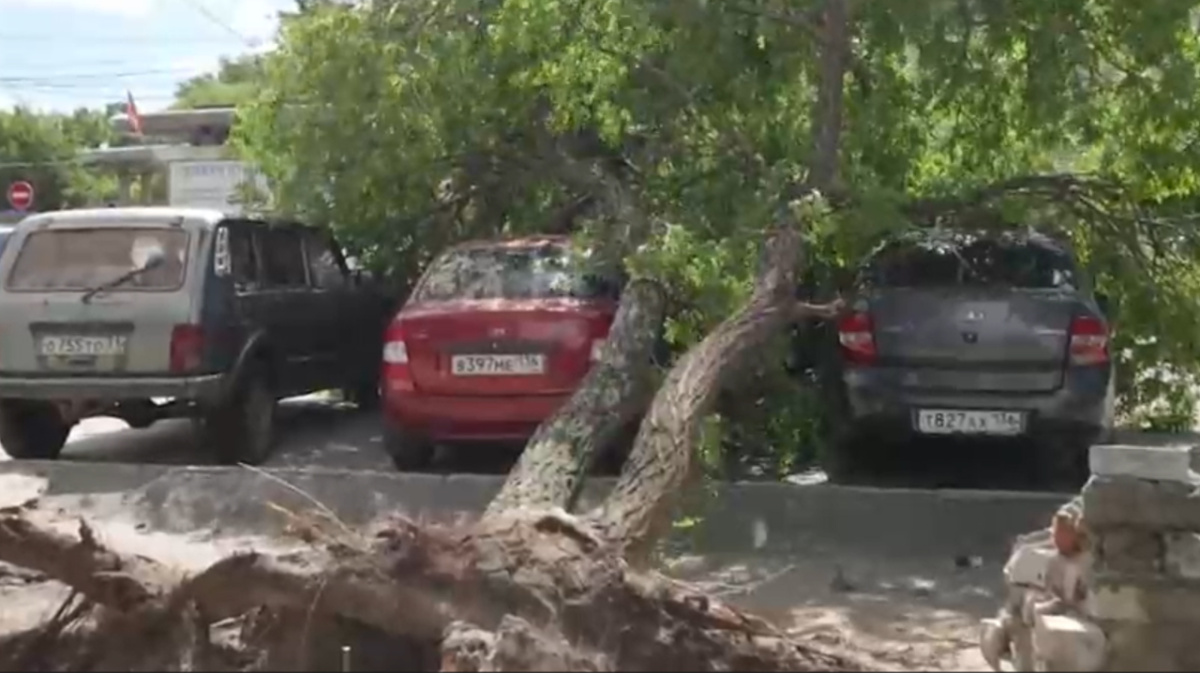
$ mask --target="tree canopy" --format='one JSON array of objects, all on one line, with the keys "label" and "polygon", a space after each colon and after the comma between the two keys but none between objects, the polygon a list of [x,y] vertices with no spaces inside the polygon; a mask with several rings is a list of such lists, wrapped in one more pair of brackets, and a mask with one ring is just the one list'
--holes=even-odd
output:
[{"label": "tree canopy", "polygon": [[[669,333],[678,345],[691,345],[747,295],[765,227],[776,217],[785,190],[805,175],[816,96],[817,48],[828,37],[821,6],[764,0],[709,1],[423,0],[416,2],[318,3],[285,20],[277,49],[262,62],[263,79],[242,111],[237,143],[270,176],[279,205],[337,228],[377,264],[411,276],[446,243],[466,237],[565,228],[591,240],[635,273],[667,280],[675,300]],[[1193,151],[1199,47],[1194,3],[1177,0],[990,3],[958,0],[926,3],[852,3],[842,152],[829,215],[805,233],[819,293],[836,289],[834,269],[850,267],[885,231],[912,226],[956,226],[995,221],[1056,229],[1072,240],[1098,284],[1114,301],[1125,400],[1133,405],[1162,384],[1132,377],[1141,365],[1167,363],[1189,376],[1200,367],[1197,242],[1192,225],[1200,155]],[[787,421],[767,442],[784,442],[804,431]]]},{"label": "tree canopy", "polygon": [[10,110],[0,110],[0,190],[21,179],[29,182],[35,187],[35,209],[42,210],[82,206],[90,201],[115,196],[116,186],[113,180],[90,173],[78,163],[76,154],[81,148],[98,146],[111,139],[112,133],[105,114],[96,110],[80,109],[70,114],[41,113],[24,107],[17,107]]},{"label": "tree canopy", "polygon": [[237,57],[220,59],[216,72],[202,74],[184,81],[176,88],[175,99],[171,107],[175,109],[189,109],[207,107],[232,107],[247,102],[253,98],[255,87],[261,73],[261,57],[256,54]]}]

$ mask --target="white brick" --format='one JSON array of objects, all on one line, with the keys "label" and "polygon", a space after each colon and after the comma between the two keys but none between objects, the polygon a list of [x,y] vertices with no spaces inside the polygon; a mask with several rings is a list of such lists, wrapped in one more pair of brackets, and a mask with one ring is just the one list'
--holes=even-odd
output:
[{"label": "white brick", "polygon": [[1168,574],[1185,579],[1200,579],[1200,534],[1192,533],[1171,533],[1164,536],[1165,550],[1165,569]]},{"label": "white brick", "polygon": [[1090,448],[1089,463],[1092,474],[1099,476],[1122,476],[1153,480],[1187,483],[1195,483],[1200,477],[1190,469],[1190,452],[1187,447],[1179,446],[1154,447],[1150,446],[1107,445],[1095,445]]},{"label": "white brick", "polygon": [[1021,546],[1016,549],[1004,567],[1004,575],[1007,583],[1011,585],[1045,588],[1051,565],[1057,555],[1056,549],[1030,546]]},{"label": "white brick", "polygon": [[1002,621],[996,618],[981,619],[980,628],[980,648],[983,658],[994,671],[1001,671],[1000,660],[1008,654],[1009,642],[1007,629]]},{"label": "white brick", "polygon": [[1150,621],[1143,604],[1141,591],[1135,587],[1129,586],[1118,586],[1101,585],[1092,588],[1085,602],[1085,611],[1092,619],[1143,623]]},{"label": "white brick", "polygon": [[1039,615],[1033,629],[1033,644],[1037,659],[1046,671],[1098,671],[1104,666],[1106,654],[1106,637],[1098,626],[1090,622],[1066,615]]}]

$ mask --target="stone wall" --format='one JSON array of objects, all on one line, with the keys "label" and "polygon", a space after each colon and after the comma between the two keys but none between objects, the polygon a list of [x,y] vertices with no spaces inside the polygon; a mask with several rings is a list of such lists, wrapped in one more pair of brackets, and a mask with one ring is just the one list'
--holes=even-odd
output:
[{"label": "stone wall", "polygon": [[1200,671],[1200,477],[1190,469],[1190,451],[1177,447],[1095,446],[1090,457],[1092,476],[1079,496],[1062,507],[1045,530],[1019,538],[1004,572],[1011,594],[997,618],[984,620],[980,643],[986,660],[998,671],[1001,659],[1009,659],[1016,670],[1133,671]]}]

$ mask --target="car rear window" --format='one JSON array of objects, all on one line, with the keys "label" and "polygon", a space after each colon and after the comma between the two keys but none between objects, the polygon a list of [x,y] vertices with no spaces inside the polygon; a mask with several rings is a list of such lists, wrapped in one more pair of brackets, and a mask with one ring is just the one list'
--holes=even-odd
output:
[{"label": "car rear window", "polygon": [[112,291],[170,291],[182,286],[188,255],[188,233],[177,228],[105,227],[100,228],[56,229],[36,231],[26,237],[7,280],[7,289],[22,291],[67,291],[88,289],[113,280],[136,268],[138,258],[146,248],[160,247],[165,254],[164,263],[134,277]]},{"label": "car rear window", "polygon": [[929,287],[962,285],[981,286],[1000,286],[1034,289],[1074,288],[1076,281],[1075,267],[1069,255],[1048,246],[1032,242],[989,239],[973,239],[960,242],[935,241],[919,242],[903,241],[887,245],[870,259],[863,272],[863,282],[868,285],[883,287]]},{"label": "car rear window", "polygon": [[461,299],[578,298],[596,298],[612,293],[616,285],[599,276],[580,272],[566,246],[549,245],[540,247],[482,248],[454,250],[443,255],[434,261],[412,299],[417,302],[448,301]]}]

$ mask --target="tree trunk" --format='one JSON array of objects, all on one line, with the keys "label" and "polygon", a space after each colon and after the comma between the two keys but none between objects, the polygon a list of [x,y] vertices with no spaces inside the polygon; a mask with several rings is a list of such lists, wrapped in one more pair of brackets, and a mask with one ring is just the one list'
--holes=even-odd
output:
[{"label": "tree trunk", "polygon": [[739,311],[721,324],[698,345],[683,356],[656,394],[616,486],[604,504],[592,515],[608,538],[641,559],[668,522],[670,507],[690,472],[702,420],[710,410],[725,377],[744,364],[745,356],[763,343],[794,315],[792,298],[799,248],[799,236],[794,227],[784,226],[767,243],[767,259],[749,302]]},{"label": "tree trunk", "polygon": [[634,280],[626,289],[601,357],[566,404],[541,425],[528,443],[501,490],[488,506],[485,516],[492,516],[515,507],[560,507],[570,510],[598,451],[609,449],[622,431],[643,410],[650,391],[650,371],[652,356],[664,318],[665,298],[660,286],[648,280]]}]

